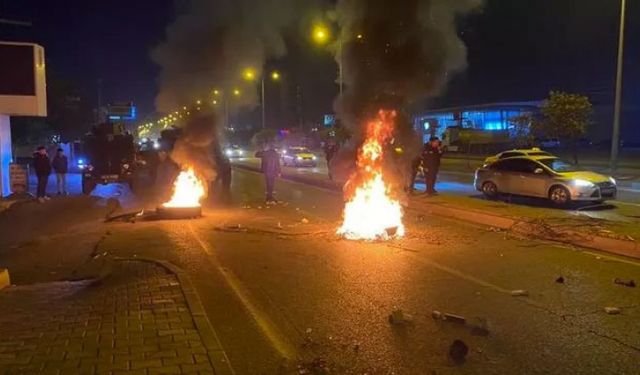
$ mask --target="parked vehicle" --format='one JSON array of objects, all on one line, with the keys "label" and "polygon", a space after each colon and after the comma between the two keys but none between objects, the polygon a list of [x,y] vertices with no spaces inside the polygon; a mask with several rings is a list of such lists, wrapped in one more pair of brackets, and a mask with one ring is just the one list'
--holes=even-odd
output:
[{"label": "parked vehicle", "polygon": [[499,160],[511,157],[522,156],[553,156],[553,155],[538,148],[532,148],[530,149],[514,149],[506,151],[501,152],[496,155],[487,157],[484,162],[485,164],[489,164]]},{"label": "parked vehicle", "polygon": [[82,192],[89,195],[98,184],[125,183],[129,184],[133,192],[133,179],[135,155],[134,139],[132,135],[121,130],[119,124],[103,123],[93,128],[91,132],[83,137],[82,148],[77,159],[78,167],[82,172]]},{"label": "parked vehicle", "polygon": [[310,150],[305,147],[290,147],[280,150],[281,158],[283,165],[287,166],[304,167],[313,167],[317,166],[317,156],[313,154]]},{"label": "parked vehicle", "polygon": [[245,156],[245,150],[243,150],[240,146],[235,144],[232,144],[225,147],[224,152],[226,157],[229,158],[241,158]]},{"label": "parked vehicle", "polygon": [[503,159],[476,169],[474,185],[477,190],[482,192],[488,197],[493,198],[502,193],[533,197],[546,198],[558,206],[566,205],[573,201],[582,201],[601,202],[608,199],[615,199],[617,192],[616,181],[612,177],[581,169],[556,157],[542,156],[522,156]]}]

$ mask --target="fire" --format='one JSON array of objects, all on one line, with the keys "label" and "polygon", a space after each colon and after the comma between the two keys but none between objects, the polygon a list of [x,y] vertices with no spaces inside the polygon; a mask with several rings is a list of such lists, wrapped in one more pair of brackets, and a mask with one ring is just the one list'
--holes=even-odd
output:
[{"label": "fire", "polygon": [[205,195],[205,191],[203,183],[201,181],[196,175],[192,167],[189,168],[181,172],[175,180],[172,198],[167,202],[162,205],[165,207],[200,207],[200,201]]},{"label": "fire", "polygon": [[336,232],[348,239],[357,240],[367,240],[388,239],[394,237],[402,237],[405,229],[402,220],[402,209],[399,202],[391,197],[389,185],[385,182],[383,171],[384,145],[391,139],[396,115],[395,111],[379,111],[378,118],[368,123],[365,142],[359,150],[357,164],[358,170],[347,182],[347,187],[355,186],[349,201],[345,204],[343,225]]}]

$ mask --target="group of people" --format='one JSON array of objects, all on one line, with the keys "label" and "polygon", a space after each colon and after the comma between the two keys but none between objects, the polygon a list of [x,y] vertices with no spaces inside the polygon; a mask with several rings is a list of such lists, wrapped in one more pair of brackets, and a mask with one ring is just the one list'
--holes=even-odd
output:
[{"label": "group of people", "polygon": [[43,146],[39,146],[33,156],[33,166],[37,180],[37,188],[36,195],[39,202],[43,202],[51,198],[47,195],[47,188],[49,177],[52,171],[56,174],[57,186],[57,195],[67,195],[67,187],[66,178],[68,171],[68,160],[62,148],[58,148],[55,156],[51,160],[45,147]]}]

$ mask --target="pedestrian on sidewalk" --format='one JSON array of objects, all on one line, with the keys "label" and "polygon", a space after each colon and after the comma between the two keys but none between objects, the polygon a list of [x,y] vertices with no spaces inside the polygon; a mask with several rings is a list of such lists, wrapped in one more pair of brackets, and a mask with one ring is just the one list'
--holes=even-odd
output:
[{"label": "pedestrian on sidewalk", "polygon": [[265,176],[266,200],[267,204],[275,204],[277,202],[274,196],[274,190],[276,177],[281,177],[280,156],[270,143],[261,151],[256,152],[255,157],[260,158],[261,160],[261,169]]},{"label": "pedestrian on sidewalk", "polygon": [[58,148],[57,152],[52,162],[53,169],[56,174],[57,188],[57,195],[67,195],[66,185],[67,187],[66,178],[68,171],[68,160],[62,148]]},{"label": "pedestrian on sidewalk", "polygon": [[45,146],[39,146],[34,154],[33,164],[37,179],[37,198],[39,202],[43,202],[50,199],[46,194],[46,190],[50,173],[51,173],[51,163],[46,150]]},{"label": "pedestrian on sidewalk", "polygon": [[438,137],[434,136],[430,138],[429,142],[424,145],[424,149],[422,153],[423,165],[425,175],[426,189],[426,193],[430,195],[434,195],[438,193],[435,188],[437,177],[439,171],[441,159],[444,152],[444,149]]}]

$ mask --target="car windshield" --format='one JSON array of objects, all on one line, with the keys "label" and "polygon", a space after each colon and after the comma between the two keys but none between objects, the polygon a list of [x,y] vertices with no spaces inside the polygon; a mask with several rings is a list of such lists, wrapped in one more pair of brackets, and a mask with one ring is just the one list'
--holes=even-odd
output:
[{"label": "car windshield", "polygon": [[580,170],[574,165],[566,162],[560,159],[555,158],[551,158],[547,159],[543,159],[537,160],[555,172],[561,173],[564,172],[574,172]]},{"label": "car windshield", "polygon": [[293,153],[307,153],[310,151],[306,148],[302,147],[293,147],[295,148],[290,148],[290,151]]}]

